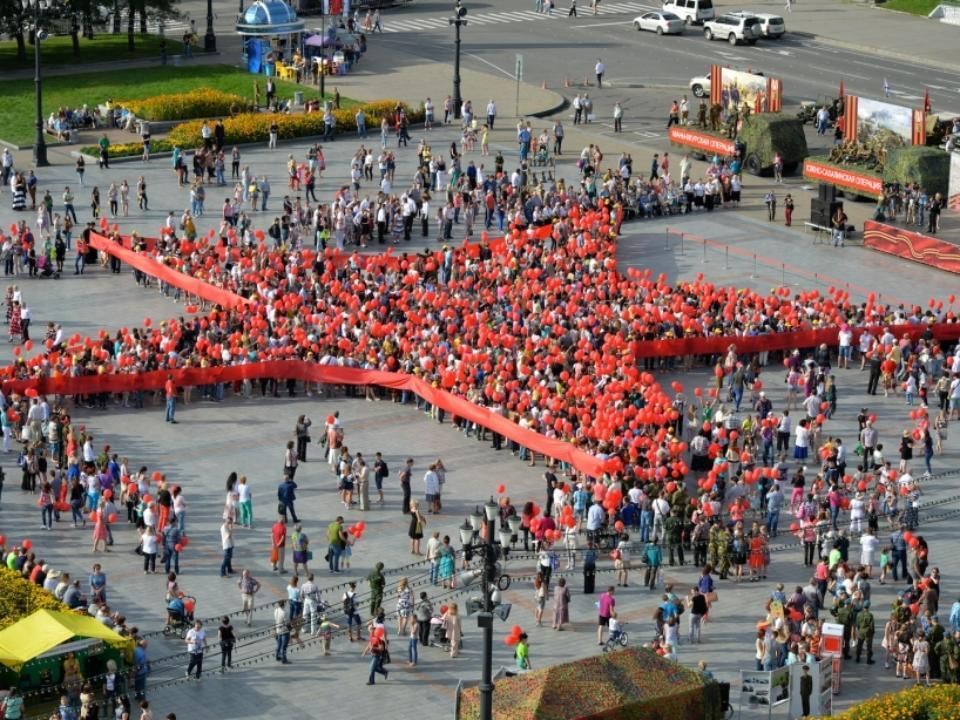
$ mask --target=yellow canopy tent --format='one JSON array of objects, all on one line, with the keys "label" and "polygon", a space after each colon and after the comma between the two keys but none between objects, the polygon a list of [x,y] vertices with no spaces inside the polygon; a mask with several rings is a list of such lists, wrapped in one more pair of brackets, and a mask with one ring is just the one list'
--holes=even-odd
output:
[{"label": "yellow canopy tent", "polygon": [[0,663],[16,671],[29,661],[55,648],[59,645],[75,638],[91,638],[101,640],[118,649],[125,650],[132,648],[132,639],[123,637],[94,618],[44,609],[38,611],[0,632]]}]

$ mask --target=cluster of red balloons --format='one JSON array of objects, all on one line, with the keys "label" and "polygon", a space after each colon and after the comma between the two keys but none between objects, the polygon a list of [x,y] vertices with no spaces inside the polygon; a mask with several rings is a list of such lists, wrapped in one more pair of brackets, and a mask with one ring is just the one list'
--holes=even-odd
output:
[{"label": "cluster of red balloons", "polygon": [[360,521],[348,527],[347,532],[357,540],[361,538],[366,529],[366,525],[364,521]]},{"label": "cluster of red balloons", "polygon": [[522,627],[518,625],[513,625],[510,633],[504,639],[504,643],[508,646],[514,646],[518,644],[523,633]]}]

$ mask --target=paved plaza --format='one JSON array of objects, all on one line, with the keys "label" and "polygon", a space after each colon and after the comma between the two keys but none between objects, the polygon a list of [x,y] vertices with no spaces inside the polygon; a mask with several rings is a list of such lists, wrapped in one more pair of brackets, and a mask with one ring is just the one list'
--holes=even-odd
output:
[{"label": "paved plaza", "polygon": [[[503,483],[514,502],[544,501],[543,472],[456,431],[449,423],[440,425],[411,406],[334,397],[241,399],[229,395],[223,404],[198,402],[180,408],[176,427],[163,423],[160,403],[140,411],[113,407],[106,413],[75,407],[73,417],[95,435],[97,447],[107,442],[134,466],[160,470],[183,488],[188,501],[187,530],[192,541],[182,558],[181,586],[198,600],[198,615],[210,619],[240,610],[235,581],[219,579],[219,529],[226,475],[233,470],[248,476],[252,485],[257,529],[238,531],[234,568],[248,568],[265,584],[259,602],[283,598],[286,578],[271,574],[269,536],[284,447],[299,413],[318,421],[339,410],[351,450],[383,453],[392,470],[384,505],[368,512],[344,511],[336,495],[335,482],[316,445],[298,475],[298,511],[316,547],[321,545],[327,523],[343,511],[349,524],[364,519],[369,529],[356,548],[349,575],[332,577],[315,561],[324,598],[337,616],[345,578],[363,580],[377,561],[389,571],[386,607],[393,612],[392,590],[400,577],[408,577],[419,591],[425,567],[408,553],[408,518],[400,513],[396,475],[405,456],[415,459],[414,492],[422,496],[422,475],[428,463],[441,456],[449,469],[442,516],[430,516],[427,530],[438,530],[454,539],[465,515]],[[457,682],[480,676],[480,635],[472,618],[464,618],[466,634],[462,657],[452,661],[438,648],[425,649],[415,670],[405,666],[406,639],[392,636],[394,664],[389,680],[368,688],[360,645],[336,638],[331,656],[323,657],[315,641],[293,650],[289,667],[274,663],[270,609],[260,611],[240,642],[232,672],[211,672],[199,682],[181,679],[187,663],[181,642],[155,634],[162,626],[164,582],[162,576],[143,576],[132,530],[120,525],[112,554],[97,556],[109,575],[110,603],[150,636],[149,654],[155,665],[149,682],[155,709],[185,718],[205,717],[199,709],[217,706],[216,717],[253,717],[265,712],[322,717],[330,712],[327,692],[338,692],[347,700],[342,712],[369,717],[387,708],[399,718],[451,718]],[[944,297],[951,288],[947,278],[930,272],[922,282],[913,267],[854,248],[807,247],[808,237],[778,229],[765,231],[754,210],[723,212],[723,223],[698,215],[673,219],[670,224],[693,236],[710,236],[752,254],[750,239],[762,235],[766,255],[850,279],[852,296],[875,287],[904,302],[922,303],[931,295]],[[157,320],[182,314],[182,307],[151,290],[138,289],[129,273],[113,277],[97,269],[79,277],[68,274],[58,281],[17,279],[34,312],[34,328],[52,320],[63,324],[66,335],[142,325],[146,316]],[[769,580],[761,584],[719,583],[719,598],[700,647],[679,646],[680,662],[692,666],[704,658],[719,678],[737,684],[737,669],[752,666],[753,628],[776,581],[791,587],[808,579],[792,537],[779,538],[792,547],[776,551]],[[497,622],[494,664],[512,665],[511,651],[500,641],[514,623],[529,631],[534,668],[596,652],[594,596],[583,595],[579,566],[570,575],[573,626],[565,633],[534,627],[533,559],[511,560],[507,572],[518,578],[503,599],[514,604],[508,624]],[[723,282],[760,287],[777,285],[777,268],[761,266],[757,276],[742,254],[727,263],[712,245],[704,264],[701,248],[687,238],[681,255],[678,239],[665,243],[665,222],[639,222],[626,225],[620,244],[621,261],[686,279],[702,272]],[[89,530],[75,530],[62,521],[52,533],[41,532],[33,496],[20,493],[12,454],[4,462],[8,480],[0,521],[7,538],[31,537],[50,566],[83,574],[92,562]],[[150,172],[156,211],[123,227],[149,232],[180,199],[169,172],[159,160],[144,171],[120,163],[103,174],[104,181]],[[618,590],[619,604],[633,642],[647,642],[653,635],[652,613],[660,598],[639,586],[634,575],[629,588]],[[856,411],[863,405],[865,374],[838,370],[839,410],[829,430],[853,442]],[[879,690],[895,689],[897,681],[880,667],[846,663],[840,708]],[[948,590],[960,566],[956,556],[945,551],[954,518],[920,526],[931,545],[931,563],[941,566]],[[892,443],[907,420],[902,398],[871,398],[870,409],[879,415],[882,439]],[[279,178],[287,149],[245,151],[248,162]],[[954,496],[958,474],[925,483],[924,504]],[[781,370],[772,366],[763,377],[776,409],[784,398]],[[330,145],[328,168],[340,168],[356,142],[343,140]],[[667,570],[667,580],[683,590],[693,582],[697,572],[689,566]],[[702,369],[691,376],[659,375],[663,384],[678,379],[689,388],[708,385],[710,378]],[[894,595],[893,587],[873,585],[878,618]],[[935,463],[935,471],[960,468],[954,444]],[[428,588],[439,601],[457,600],[462,607],[470,592],[447,595],[440,588]],[[614,582],[609,560],[602,560],[598,587]],[[61,176],[51,183],[69,181],[69,167],[47,171]],[[206,661],[211,671],[219,667],[219,655],[213,650]],[[12,361],[11,346],[0,346],[0,361]],[[411,170],[410,158],[402,155],[398,175]],[[936,507],[937,514],[955,510],[953,501]],[[443,146],[448,136],[438,131],[436,145]],[[800,289],[805,278],[797,276],[790,283]],[[9,210],[2,208],[0,219],[9,224]],[[321,191],[328,192],[337,184],[332,178]]]},{"label": "paved plaza", "polygon": [[[181,557],[180,586],[196,599],[211,636],[221,614],[231,613],[240,636],[233,669],[221,674],[217,649],[208,652],[203,680],[184,680],[188,660],[182,641],[162,636],[165,577],[143,574],[133,527],[118,522],[112,552],[93,557],[90,529],[73,529],[65,515],[52,532],[41,531],[35,496],[20,491],[14,452],[0,457],[7,479],[0,506],[0,532],[12,543],[28,537],[48,565],[84,578],[95,559],[108,573],[109,603],[149,637],[150,676],[147,688],[156,719],[171,711],[183,719],[344,716],[428,720],[452,718],[457,684],[479,679],[481,636],[473,617],[463,617],[465,637],[461,657],[452,660],[439,648],[422,648],[417,668],[406,665],[407,638],[397,636],[392,617],[390,678],[369,688],[362,646],[339,632],[327,657],[315,639],[291,648],[289,666],[274,661],[272,602],[286,597],[287,576],[270,572],[270,537],[285,446],[301,413],[314,419],[314,442],[297,474],[297,510],[316,556],[311,565],[335,623],[340,623],[344,582],[356,580],[365,599],[365,577],[379,561],[387,571],[386,610],[394,613],[396,582],[406,576],[417,593],[425,589],[437,606],[455,601],[463,608],[473,592],[429,586],[426,564],[409,553],[408,518],[400,512],[399,471],[406,457],[414,458],[413,495],[422,499],[424,470],[439,456],[448,468],[441,515],[428,517],[427,531],[450,535],[455,546],[463,519],[503,484],[515,505],[546,502],[542,460],[534,468],[418,411],[410,404],[347,398],[342,391],[320,397],[226,397],[222,403],[195,400],[178,408],[179,425],[164,424],[162,400],[140,411],[113,405],[106,412],[71,406],[72,418],[136,467],[160,471],[185,490],[190,544]],[[554,172],[571,184],[578,180],[573,158],[586,143],[601,142],[611,167],[621,151],[633,152],[635,175],[644,176],[652,153],[667,150],[663,127],[666,103],[710,63],[765,66],[786,80],[791,101],[834,91],[833,67],[853,68],[847,90],[877,95],[880,74],[891,77],[897,99],[913,103],[921,86],[914,60],[937,66],[925,77],[940,85],[934,101],[955,105],[956,70],[938,60],[952,44],[939,25],[906,59],[880,47],[884,59],[862,55],[872,38],[859,19],[874,16],[864,7],[808,0],[788,22],[801,33],[778,48],[736,48],[691,37],[661,51],[623,25],[643,4],[609,3],[599,18],[538,20],[530,11],[488,3],[471,15],[474,44],[465,60],[465,93],[480,107],[492,96],[502,111],[488,157],[466,157],[492,170],[494,154],[502,151],[508,173],[516,164],[513,107],[517,84],[505,69],[515,49],[525,45],[528,81],[549,89],[522,83],[521,116],[555,109],[578,90],[558,85],[592,67],[594,51],[608,55],[613,86],[595,94],[605,116],[615,100],[627,107],[627,134],[614,134],[606,123],[574,128],[563,110],[569,151]],[[772,183],[747,177],[742,208],[625,224],[618,246],[620,270],[635,267],[681,280],[704,275],[713,282],[764,291],[784,284],[796,292],[845,288],[858,303],[874,292],[882,303],[923,306],[956,292],[956,277],[851,246],[837,250],[801,230],[768,223],[762,199]],[[32,311],[35,337],[51,322],[61,323],[66,336],[137,327],[186,314],[183,305],[136,285],[130,272],[115,276],[95,267],[75,277],[70,252],[67,271],[60,280],[14,277]],[[446,7],[416,3],[398,13],[355,73],[339,84],[343,95],[365,100],[389,96],[415,102],[430,94],[438,105],[449,89],[449,42],[440,41]],[[810,579],[797,540],[781,531],[766,582],[718,581],[718,597],[699,646],[690,646],[682,633],[678,661],[691,668],[704,659],[718,679],[733,683],[733,705],[738,704],[738,669],[753,667],[755,627],[777,582],[789,591]],[[595,595],[583,595],[581,567],[560,570],[572,588],[571,624],[564,633],[550,630],[551,602],[544,627],[535,627],[534,558],[522,553],[504,568],[515,580],[503,599],[514,606],[507,622],[495,621],[494,666],[514,666],[512,650],[501,641],[515,623],[529,633],[532,666],[536,668],[597,653]],[[59,213],[64,185],[72,186],[81,223],[89,219],[89,189],[145,177],[151,209],[110,220],[123,231],[155,236],[171,210],[178,216],[189,205],[188,188],[177,188],[169,158],[114,162],[107,171],[88,163],[84,188],[78,187],[70,147],[51,149],[52,166],[39,172],[41,191],[49,186]],[[954,430],[923,489],[920,529],[944,578],[941,617],[956,598],[960,562],[953,528],[960,517],[960,451]],[[324,417],[339,411],[351,452],[382,453],[390,468],[383,504],[363,513],[343,507],[317,441]],[[227,474],[246,474],[253,489],[255,530],[237,529],[234,569],[248,569],[264,584],[251,628],[242,625],[237,579],[220,579],[220,527]],[[838,410],[826,431],[854,447],[857,411],[868,405],[894,458],[896,441],[910,423],[902,397],[866,397],[866,372],[837,370]],[[288,153],[303,161],[307,142],[242,148],[242,163],[272,182],[269,211],[255,213],[254,226],[265,230],[283,201]],[[617,589],[618,606],[634,645],[651,640],[659,594],[643,589],[641,569],[631,574],[629,587]],[[368,524],[346,574],[331,576],[322,560],[327,525],[337,515]],[[888,670],[847,661],[835,707],[845,708],[866,697],[905,686]],[[347,133],[324,145],[327,167],[315,190],[323,203],[346,183],[350,158],[361,143],[380,151],[379,134],[362,139]],[[416,127],[409,148],[398,150],[395,192],[402,192],[415,171],[415,147],[423,136],[442,155],[459,136],[449,127],[427,133]],[[223,199],[234,189],[207,186],[206,213],[196,222],[200,235],[218,227]],[[874,651],[882,661],[881,628],[897,588],[872,582],[873,606],[878,625]],[[921,33],[911,17],[901,24],[876,21],[875,45],[887,47],[899,33]],[[782,366],[767,367],[761,378],[777,412],[786,399]],[[691,391],[713,383],[709,368],[687,374],[657,372],[664,388],[676,379]],[[666,579],[683,596],[698,575],[695,567],[666,568]],[[428,234],[394,249],[411,253],[440,247],[435,219]],[[12,213],[6,187],[0,197],[0,228],[36,215]],[[815,189],[794,179],[785,188],[797,197],[797,218]],[[815,43],[806,42],[825,17],[850,36],[846,42],[825,30]],[[611,560],[603,557],[596,585],[600,592],[615,581]],[[847,211],[859,227],[873,205],[847,202]],[[224,37],[221,62],[234,62],[236,41]],[[13,346],[0,342],[0,365],[14,362]],[[676,63],[670,70],[641,68],[657,59]],[[464,225],[455,226],[454,243],[465,239]],[[536,129],[552,126],[550,117],[533,121]],[[376,185],[365,183],[361,192],[375,197]],[[26,168],[29,153],[20,152],[16,162]],[[706,164],[694,162],[693,175],[703,174]],[[27,703],[30,716],[45,708]],[[762,0],[769,12],[783,5]],[[741,717],[763,716],[744,707]],[[793,520],[784,512],[780,530]]]}]

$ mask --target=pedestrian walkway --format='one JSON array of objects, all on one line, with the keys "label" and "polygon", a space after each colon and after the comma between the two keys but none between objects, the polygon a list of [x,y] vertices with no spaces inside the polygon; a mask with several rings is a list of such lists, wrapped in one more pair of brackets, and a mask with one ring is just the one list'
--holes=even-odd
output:
[{"label": "pedestrian walkway", "polygon": [[[550,14],[528,10],[519,10],[507,12],[496,12],[473,14],[467,16],[468,23],[474,25],[485,25],[562,19],[567,17],[568,8],[557,8]],[[448,16],[426,17],[403,19],[403,14],[385,19],[384,33],[397,33],[401,32],[441,30],[449,28]],[[633,2],[607,4],[601,3],[597,15],[623,15],[636,14],[657,9],[657,6]],[[588,6],[578,10],[583,18],[593,17],[592,11]]]}]

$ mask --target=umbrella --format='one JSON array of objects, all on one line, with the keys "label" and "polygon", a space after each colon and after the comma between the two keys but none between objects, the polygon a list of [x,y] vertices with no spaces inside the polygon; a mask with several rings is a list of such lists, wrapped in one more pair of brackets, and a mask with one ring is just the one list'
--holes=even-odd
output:
[{"label": "umbrella", "polygon": [[323,36],[319,34],[315,34],[307,38],[304,42],[305,46],[310,46],[321,47],[325,44]]}]

